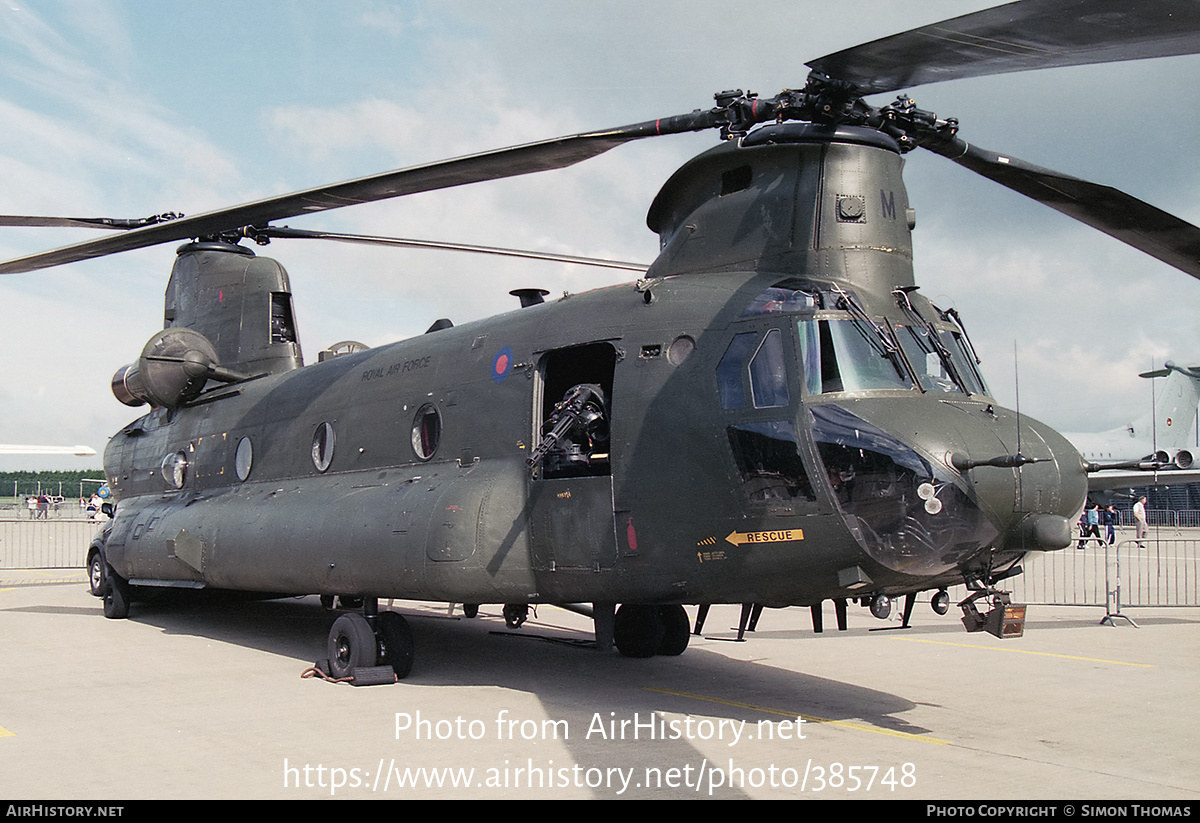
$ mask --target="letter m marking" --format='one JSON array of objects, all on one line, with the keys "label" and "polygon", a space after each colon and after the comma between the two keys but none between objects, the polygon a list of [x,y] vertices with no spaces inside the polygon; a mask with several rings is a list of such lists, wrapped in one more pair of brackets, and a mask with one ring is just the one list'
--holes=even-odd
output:
[{"label": "letter m marking", "polygon": [[880,190],[882,211],[883,216],[888,219],[895,220],[896,214],[894,200],[894,192],[889,191],[887,192]]}]

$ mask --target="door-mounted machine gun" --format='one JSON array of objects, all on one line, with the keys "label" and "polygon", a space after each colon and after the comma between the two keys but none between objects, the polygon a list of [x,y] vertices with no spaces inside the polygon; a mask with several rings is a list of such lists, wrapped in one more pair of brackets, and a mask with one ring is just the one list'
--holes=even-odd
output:
[{"label": "door-mounted machine gun", "polygon": [[595,461],[607,460],[608,454],[597,451],[599,444],[609,441],[605,396],[600,386],[593,384],[579,384],[570,389],[554,408],[545,425],[546,430],[540,442],[530,455],[526,462],[531,472],[537,473],[538,466],[542,464],[542,478],[575,476],[595,473]]}]

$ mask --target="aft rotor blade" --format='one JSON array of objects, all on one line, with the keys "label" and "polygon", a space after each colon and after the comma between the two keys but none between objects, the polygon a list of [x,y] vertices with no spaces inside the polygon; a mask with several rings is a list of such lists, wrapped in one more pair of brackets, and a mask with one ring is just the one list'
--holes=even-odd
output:
[{"label": "aft rotor blade", "polygon": [[1038,69],[1200,53],[1200,4],[1190,0],[1024,0],[925,26],[825,56],[806,64],[816,71],[854,84],[862,95],[886,92],[941,81]]},{"label": "aft rotor blade", "polygon": [[589,132],[470,155],[313,188],[224,209],[181,218],[0,263],[0,274],[25,272],[169,242],[223,234],[243,226],[260,225],[305,214],[428,191],[568,167],[630,141],[657,135],[710,128],[726,121],[729,114],[719,108],[629,125],[605,131]]},{"label": "aft rotor blade", "polygon": [[250,228],[246,233],[255,238],[262,237],[276,239],[318,239],[361,244],[420,249],[430,249],[505,256],[644,272],[649,267],[644,264],[544,252],[429,240],[351,234],[294,229],[287,227]]},{"label": "aft rotor blade", "polygon": [[1074,218],[1195,277],[1200,278],[1200,228],[1120,190],[1073,177],[1008,156],[981,149],[955,137],[926,147],[983,176]]},{"label": "aft rotor blade", "polygon": [[62,227],[130,230],[164,222],[182,217],[182,215],[171,212],[138,219],[61,217],[52,216],[0,215],[0,226],[9,227]]}]

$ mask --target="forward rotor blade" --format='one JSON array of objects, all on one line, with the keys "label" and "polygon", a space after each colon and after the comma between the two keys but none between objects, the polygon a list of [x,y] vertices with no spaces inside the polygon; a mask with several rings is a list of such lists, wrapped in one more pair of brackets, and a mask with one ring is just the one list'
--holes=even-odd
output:
[{"label": "forward rotor blade", "polygon": [[918,28],[825,56],[806,64],[816,71],[854,84],[863,95],[897,90],[941,81],[1046,68],[1200,53],[1200,4],[1190,0],[1023,0]]},{"label": "forward rotor blade", "polygon": [[1117,189],[1073,177],[1008,156],[981,149],[954,137],[925,147],[987,178],[1049,206],[1191,275],[1200,279],[1200,228]]},{"label": "forward rotor blade", "polygon": [[269,226],[259,229],[252,229],[247,232],[255,237],[266,237],[274,239],[320,239],[351,243],[407,248],[443,250],[514,257],[644,272],[649,267],[644,264],[517,249],[414,239],[314,231]]}]

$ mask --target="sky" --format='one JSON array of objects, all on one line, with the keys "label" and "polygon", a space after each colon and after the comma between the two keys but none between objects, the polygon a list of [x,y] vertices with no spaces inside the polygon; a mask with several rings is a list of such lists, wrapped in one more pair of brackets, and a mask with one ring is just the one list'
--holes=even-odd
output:
[{"label": "sky", "polygon": [[[991,2],[865,0],[850,7],[809,0],[648,0],[577,4],[557,2],[354,2],[6,0],[0,14],[0,214],[137,217],[165,211],[193,213],[423,162],[711,107],[714,92],[737,87],[769,96],[804,83],[806,61],[872,39],[988,7]],[[1064,431],[1097,431],[1117,426],[1150,410],[1149,382],[1135,375],[1167,360],[1200,365],[1200,281],[929,153],[911,153],[905,177],[918,222],[914,235],[917,282],[935,303],[957,306],[980,354],[993,395],[1007,407],[1016,404],[1018,371],[1021,411]],[[961,137],[977,145],[1118,188],[1200,225],[1200,108],[1192,98],[1200,84],[1200,57],[1181,57],[938,83],[912,90],[919,107],[961,120]],[[109,380],[162,325],[162,298],[176,243],[0,279],[0,442],[91,446],[101,453],[109,436],[142,413],[113,399]],[[656,191],[680,164],[717,142],[715,132],[638,141],[566,170],[430,193],[285,221],[295,227],[411,237],[651,262],[658,246],[644,219]],[[422,333],[438,317],[464,322],[518,306],[509,289],[536,285],[556,294],[630,280],[628,273],[542,262],[277,240],[257,253],[280,259],[290,274],[305,359],[334,342],[352,338],[374,346]],[[0,229],[0,260],[95,236],[83,229]],[[100,468],[97,458],[0,458],[0,469]]]}]

